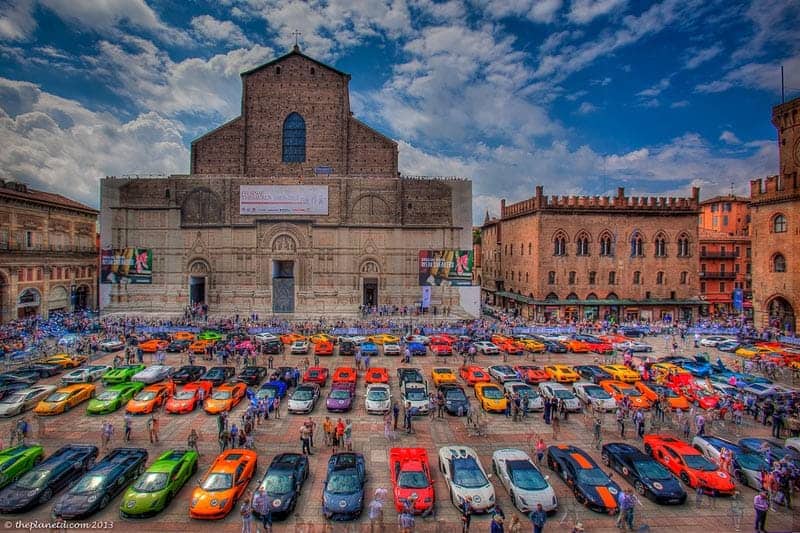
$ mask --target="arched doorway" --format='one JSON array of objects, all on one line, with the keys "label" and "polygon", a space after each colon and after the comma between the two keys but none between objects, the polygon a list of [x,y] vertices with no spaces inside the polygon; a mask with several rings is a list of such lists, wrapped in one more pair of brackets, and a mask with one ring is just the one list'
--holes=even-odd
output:
[{"label": "arched doorway", "polygon": [[190,306],[201,305],[207,304],[207,282],[210,270],[208,263],[205,260],[199,259],[191,262],[189,266],[189,302]]},{"label": "arched doorway", "polygon": [[790,331],[794,331],[795,327],[796,319],[794,310],[791,304],[784,298],[780,296],[776,296],[769,301],[767,305],[767,309],[770,327],[775,327],[782,330]]},{"label": "arched doorway", "polygon": [[69,310],[69,296],[67,290],[64,286],[51,287],[48,297],[48,313],[59,312],[65,312]]},{"label": "arched doorway", "polygon": [[366,307],[373,307],[379,305],[379,282],[380,268],[377,262],[372,260],[365,260],[360,267],[360,272],[362,279],[362,305]]},{"label": "arched doorway", "polygon": [[33,316],[39,314],[41,301],[41,295],[37,289],[33,288],[29,288],[22,291],[19,295],[17,302],[17,317],[21,319]]},{"label": "arched doorway", "polygon": [[86,285],[80,285],[75,292],[75,299],[74,308],[76,311],[83,310],[87,309],[89,307],[90,297],[90,288]]}]

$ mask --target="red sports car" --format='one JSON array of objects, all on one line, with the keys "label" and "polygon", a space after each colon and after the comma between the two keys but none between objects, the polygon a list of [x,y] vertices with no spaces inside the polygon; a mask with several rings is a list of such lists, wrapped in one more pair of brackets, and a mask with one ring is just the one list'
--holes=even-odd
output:
[{"label": "red sports car", "polygon": [[459,375],[469,386],[473,386],[479,382],[491,382],[490,375],[483,368],[476,366],[466,366],[459,369]]},{"label": "red sports car", "polygon": [[430,336],[430,344],[453,344],[456,339],[450,335],[444,334],[438,334]]},{"label": "red sports car", "polygon": [[303,382],[315,383],[322,387],[326,386],[329,375],[329,371],[327,368],[318,366],[312,366],[307,369],[303,376]]},{"label": "red sports car", "polygon": [[518,365],[514,366],[514,370],[520,372],[525,382],[529,384],[536,384],[547,381],[550,379],[546,371],[542,368],[535,365]]},{"label": "red sports car", "polygon": [[370,367],[365,373],[365,380],[366,384],[381,383],[389,384],[389,378],[388,369],[381,367]]},{"label": "red sports car", "polygon": [[314,354],[318,356],[329,356],[333,355],[334,347],[333,343],[329,341],[323,340],[314,344]]},{"label": "red sports car", "polygon": [[408,501],[413,514],[424,514],[433,508],[435,500],[434,487],[426,450],[422,448],[390,448],[389,462],[395,505],[397,512],[401,512]]},{"label": "red sports car", "polygon": [[174,414],[183,414],[193,412],[197,406],[203,405],[200,399],[202,389],[204,398],[210,395],[212,387],[210,382],[205,381],[201,382],[195,382],[188,384],[182,389],[176,392],[172,397],[167,400],[165,408],[166,412]]},{"label": "red sports car", "polygon": [[695,489],[699,488],[704,492],[714,495],[723,494],[733,494],[735,490],[735,485],[730,474],[719,469],[717,465],[706,459],[702,453],[687,443],[668,435],[651,434],[644,437],[644,446],[645,452],[653,457],[690,487]]},{"label": "red sports car", "polygon": [[691,375],[678,374],[671,376],[666,385],[675,392],[684,396],[690,403],[694,403],[703,409],[707,410],[716,408],[719,401],[718,395],[703,388],[695,384]]},{"label": "red sports car", "polygon": [[452,354],[452,348],[451,344],[442,342],[438,342],[434,343],[432,340],[430,347],[431,351],[434,355],[443,356],[447,356]]},{"label": "red sports car", "polygon": [[357,380],[357,374],[355,368],[351,367],[339,367],[335,369],[333,374],[332,381],[334,384],[343,382],[346,383],[351,383],[355,384]]}]

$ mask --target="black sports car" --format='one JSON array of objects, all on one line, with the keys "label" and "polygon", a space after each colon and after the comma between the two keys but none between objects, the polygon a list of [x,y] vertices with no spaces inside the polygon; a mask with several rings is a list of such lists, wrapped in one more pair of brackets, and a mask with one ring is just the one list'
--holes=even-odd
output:
[{"label": "black sports car", "polygon": [[53,506],[53,515],[58,519],[69,520],[87,517],[105,508],[116,495],[121,492],[145,470],[145,465],[148,455],[147,450],[142,448],[115,448],[79,479]]},{"label": "black sports car", "polygon": [[267,354],[278,354],[282,353],[284,347],[282,343],[278,338],[273,340],[269,340],[261,343],[262,351]]},{"label": "black sports car", "polygon": [[193,382],[197,380],[206,373],[206,367],[199,365],[184,365],[177,370],[172,376],[172,381],[178,384]]},{"label": "black sports car", "polygon": [[660,504],[682,504],[686,501],[687,495],[679,480],[658,462],[635,447],[625,443],[608,443],[603,446],[601,458],[603,463],[619,473],[631,484],[640,495],[645,496]]},{"label": "black sports car", "polygon": [[268,369],[262,366],[247,366],[242,371],[237,378],[237,381],[243,382],[251,386],[259,385],[267,375]]},{"label": "black sports car", "polygon": [[580,365],[572,367],[583,379],[598,384],[600,381],[613,379],[611,375],[597,365]]},{"label": "black sports car", "polygon": [[578,502],[585,505],[593,511],[605,513],[615,513],[619,511],[617,499],[621,489],[615,482],[611,480],[604,470],[597,465],[588,453],[579,448],[569,445],[548,446],[547,453],[547,464],[550,469],[557,473],[573,492]]},{"label": "black sports car", "polygon": [[[294,510],[301,492],[304,483],[308,477],[309,471],[309,465],[307,456],[294,453],[283,453],[278,455],[273,459],[255,492],[257,495],[259,488],[264,487],[267,497],[267,504],[271,509],[272,516],[276,519],[284,519]],[[255,515],[261,520],[261,514],[256,510]]]},{"label": "black sports car", "polygon": [[59,365],[35,363],[35,364],[26,365],[23,369],[37,372],[40,377],[50,377],[61,373],[63,369]]},{"label": "black sports car", "polygon": [[345,340],[340,343],[339,348],[339,355],[344,356],[353,356],[357,349],[357,344],[349,340]]},{"label": "black sports car", "polygon": [[562,343],[557,341],[551,340],[547,340],[543,338],[539,337],[535,337],[538,341],[542,342],[545,346],[546,351],[552,353],[567,353],[567,347]]},{"label": "black sports car", "polygon": [[448,414],[456,416],[466,416],[470,410],[470,403],[462,387],[455,384],[443,384],[439,386],[439,391],[441,391],[444,397],[445,403],[445,408]]},{"label": "black sports car", "polygon": [[0,377],[10,377],[15,378],[33,383],[37,382],[41,377],[37,371],[33,370],[21,369],[0,373]]},{"label": "black sports car", "polygon": [[166,349],[167,352],[173,353],[177,353],[187,351],[191,343],[187,340],[174,340],[169,343]]},{"label": "black sports car", "polygon": [[210,381],[214,386],[218,386],[227,381],[235,375],[235,367],[227,366],[217,366],[210,369],[200,378],[203,380]]},{"label": "black sports car", "polygon": [[0,491],[0,513],[19,513],[27,511],[50,500],[55,493],[68,486],[93,465],[98,453],[98,447],[86,445],[67,445],[58,450],[45,460],[11,484]]}]

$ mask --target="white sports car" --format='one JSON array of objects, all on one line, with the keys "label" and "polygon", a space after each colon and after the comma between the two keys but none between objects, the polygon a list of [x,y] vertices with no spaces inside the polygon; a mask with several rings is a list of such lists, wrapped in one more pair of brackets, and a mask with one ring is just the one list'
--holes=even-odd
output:
[{"label": "white sports car", "polygon": [[42,400],[50,395],[57,387],[53,385],[34,385],[28,388],[19,390],[9,393],[0,400],[0,416],[5,417],[13,416],[21,413],[34,407]]},{"label": "white sports car", "polygon": [[719,437],[706,435],[693,437],[692,446],[701,452],[708,459],[718,465],[720,452],[725,447],[733,452],[731,467],[731,473],[740,483],[761,491],[761,470],[768,467],[761,455],[746,450],[730,441]]},{"label": "white sports car", "polygon": [[416,409],[416,414],[424,414],[429,413],[429,399],[427,389],[424,384],[415,382],[407,382],[401,388],[401,393],[403,405],[409,403],[412,408]]},{"label": "white sports car", "polygon": [[646,352],[644,353],[652,352],[653,348],[651,345],[643,342],[633,340],[623,341],[625,342],[613,343],[612,345],[615,350],[624,351],[629,350],[635,353],[639,353]]},{"label": "white sports car", "polygon": [[79,383],[91,383],[98,379],[104,374],[112,369],[110,366],[104,365],[92,365],[86,367],[80,368],[72,371],[62,376],[60,381],[65,385]]},{"label": "white sports car", "polygon": [[291,345],[290,352],[292,354],[308,354],[309,352],[310,346],[308,342],[303,340],[294,341]]},{"label": "white sports car", "polygon": [[474,345],[477,351],[485,355],[494,355],[499,354],[499,350],[497,346],[493,343],[488,341],[481,341],[474,343]]},{"label": "white sports car", "polygon": [[524,451],[509,448],[496,450],[493,454],[492,459],[493,471],[508,492],[514,506],[526,515],[536,509],[537,504],[541,504],[545,511],[553,511],[557,509],[558,505],[555,493],[548,481],[549,476],[543,476],[539,470]]},{"label": "white sports car", "polygon": [[711,335],[713,336],[708,336],[700,339],[699,344],[705,347],[715,347],[721,343],[732,340],[734,340],[729,337],[720,336],[716,335]]},{"label": "white sports car", "polygon": [[472,508],[479,513],[491,512],[495,506],[495,495],[494,488],[480,462],[478,455],[471,447],[455,446],[446,446],[439,449],[438,464],[448,487],[451,500],[458,508],[467,497],[471,498]]},{"label": "white sports car", "polygon": [[395,343],[385,343],[383,346],[383,355],[388,356],[401,356],[401,350],[399,345]]},{"label": "white sports car", "polygon": [[121,350],[125,347],[125,343],[118,339],[108,339],[101,342],[99,346],[102,351],[109,352],[113,352]]},{"label": "white sports car", "polygon": [[575,412],[580,411],[582,407],[581,401],[565,386],[559,383],[553,382],[543,382],[538,385],[540,393],[545,397],[564,401],[567,410]]},{"label": "white sports car", "polygon": [[151,384],[168,379],[174,372],[174,367],[163,365],[153,365],[135,374],[131,379],[131,381],[135,381],[142,382],[146,384]]},{"label": "white sports car", "polygon": [[503,384],[504,390],[512,394],[519,393],[521,398],[527,398],[528,406],[529,411],[543,410],[544,406],[543,398],[534,388],[529,385],[517,380],[511,380],[506,382]]},{"label": "white sports car", "polygon": [[516,371],[512,367],[508,365],[493,365],[488,368],[489,374],[499,382],[502,383],[513,380],[518,380],[519,378]]},{"label": "white sports car", "polygon": [[367,386],[365,398],[365,406],[367,413],[383,414],[387,412],[391,409],[391,394],[389,385],[385,384],[371,384]]},{"label": "white sports car", "polygon": [[592,404],[598,409],[607,412],[616,409],[616,402],[613,397],[600,386],[591,382],[581,381],[573,384],[573,391],[575,395],[587,405]]},{"label": "white sports car", "polygon": [[279,337],[269,332],[263,332],[253,335],[253,341],[257,343],[264,343],[277,340],[280,340]]},{"label": "white sports car", "polygon": [[420,335],[410,335],[405,338],[406,342],[417,342],[422,344],[426,346],[430,344],[430,339],[428,336]]}]

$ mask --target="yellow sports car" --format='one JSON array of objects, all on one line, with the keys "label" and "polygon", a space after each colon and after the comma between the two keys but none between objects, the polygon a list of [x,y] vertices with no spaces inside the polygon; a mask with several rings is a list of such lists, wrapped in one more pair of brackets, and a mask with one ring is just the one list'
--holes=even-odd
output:
[{"label": "yellow sports car", "polygon": [[672,363],[666,362],[659,363],[655,363],[650,366],[650,370],[653,380],[659,382],[664,382],[669,380],[670,376],[674,375],[689,374],[688,371]]},{"label": "yellow sports car", "polygon": [[38,403],[34,411],[37,415],[54,415],[63,413],[85,401],[89,400],[95,396],[96,387],[92,384],[75,384],[63,388],[57,389],[46,398]]},{"label": "yellow sports car", "polygon": [[367,340],[379,345],[382,345],[387,343],[392,344],[399,342],[399,337],[391,334],[382,333],[373,335],[367,337]]},{"label": "yellow sports car", "polygon": [[432,371],[432,380],[435,387],[439,386],[446,383],[456,383],[458,378],[452,369],[448,368],[433,368]]},{"label": "yellow sports car", "polygon": [[52,364],[57,365],[63,368],[75,368],[86,362],[88,358],[86,356],[78,355],[72,355],[61,353],[49,357],[38,362],[45,364]]},{"label": "yellow sports car", "polygon": [[558,364],[546,366],[543,368],[551,380],[562,383],[572,383],[580,380],[580,375],[567,365]]},{"label": "yellow sports car", "polygon": [[534,339],[525,337],[521,337],[516,339],[516,341],[523,346],[526,351],[533,353],[541,353],[545,352],[546,348],[545,344]]},{"label": "yellow sports car", "polygon": [[327,341],[331,343],[335,343],[335,337],[331,335],[323,333],[317,333],[308,338],[310,342],[315,345],[319,343]]},{"label": "yellow sports car", "polygon": [[614,380],[622,381],[628,383],[634,383],[640,380],[641,378],[638,372],[620,364],[611,364],[607,365],[600,365],[600,367],[611,375]]},{"label": "yellow sports car", "polygon": [[497,384],[481,382],[475,384],[475,394],[482,408],[486,411],[505,412],[507,405],[507,400],[502,389]]},{"label": "yellow sports car", "polygon": [[735,352],[735,354],[745,358],[751,359],[759,355],[773,353],[778,351],[768,346],[742,345]]}]

